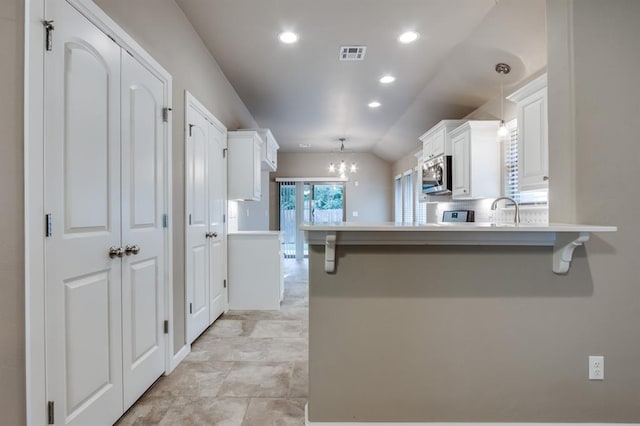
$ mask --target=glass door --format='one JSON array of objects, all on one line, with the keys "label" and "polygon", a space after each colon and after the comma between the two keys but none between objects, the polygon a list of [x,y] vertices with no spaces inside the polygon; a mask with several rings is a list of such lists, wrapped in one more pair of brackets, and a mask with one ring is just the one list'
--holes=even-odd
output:
[{"label": "glass door", "polygon": [[311,185],[310,193],[313,197],[310,201],[311,211],[311,223],[331,223],[342,222],[345,220],[344,197],[344,184],[322,183],[324,184],[315,184]]}]

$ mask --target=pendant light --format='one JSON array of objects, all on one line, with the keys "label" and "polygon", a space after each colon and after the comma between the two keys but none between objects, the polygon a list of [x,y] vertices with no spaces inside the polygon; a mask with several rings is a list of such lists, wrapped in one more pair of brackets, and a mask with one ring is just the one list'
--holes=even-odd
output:
[{"label": "pendant light", "polygon": [[[341,179],[345,179],[347,171],[347,166],[346,162],[344,158],[342,158],[337,166],[331,161],[328,169],[330,173],[338,173]],[[353,161],[349,167],[349,173],[357,173],[357,165]],[[344,155],[344,143],[346,139],[343,137],[338,139],[341,143],[340,149],[340,153]]]},{"label": "pendant light", "polygon": [[498,137],[503,138],[507,136],[508,132],[504,119],[504,75],[509,73],[511,69],[509,65],[505,63],[498,63],[495,67],[496,72],[500,74],[501,78],[501,93],[500,97],[501,109],[501,121],[500,126],[498,130]]}]

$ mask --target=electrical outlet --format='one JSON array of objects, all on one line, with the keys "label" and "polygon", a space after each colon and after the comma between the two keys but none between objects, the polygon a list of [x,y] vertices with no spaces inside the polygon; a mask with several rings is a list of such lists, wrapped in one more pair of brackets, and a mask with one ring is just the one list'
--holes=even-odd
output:
[{"label": "electrical outlet", "polygon": [[353,211],[352,214],[353,217],[358,217],[358,211]]},{"label": "electrical outlet", "polygon": [[604,356],[589,356],[589,380],[604,380]]}]

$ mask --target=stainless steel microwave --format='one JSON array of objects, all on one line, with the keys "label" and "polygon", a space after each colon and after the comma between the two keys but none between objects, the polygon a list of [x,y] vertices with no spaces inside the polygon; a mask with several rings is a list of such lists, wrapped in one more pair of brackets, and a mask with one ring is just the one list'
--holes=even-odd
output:
[{"label": "stainless steel microwave", "polygon": [[422,175],[421,190],[423,195],[438,195],[451,193],[452,187],[452,172],[451,170],[452,160],[451,156],[442,155],[438,157],[424,162],[422,168]]}]

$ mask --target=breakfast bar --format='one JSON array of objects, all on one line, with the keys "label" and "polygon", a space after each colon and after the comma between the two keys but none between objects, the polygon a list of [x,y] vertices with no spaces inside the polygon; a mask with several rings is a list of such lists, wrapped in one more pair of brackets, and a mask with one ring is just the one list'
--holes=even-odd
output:
[{"label": "breakfast bar", "polygon": [[[411,422],[580,421],[581,388],[585,380],[584,365],[587,349],[580,346],[571,330],[576,321],[591,322],[600,315],[590,302],[595,290],[589,262],[613,255],[607,248],[606,235],[617,227],[567,224],[532,225],[448,224],[406,225],[392,223],[303,225],[309,247],[309,390],[307,424],[359,422]],[[561,389],[565,397],[561,404],[546,404],[550,388]],[[576,366],[559,372],[554,369],[560,352],[564,362]],[[554,406],[552,412],[538,409],[543,404]],[[588,240],[594,240],[594,249],[590,251]]]}]

